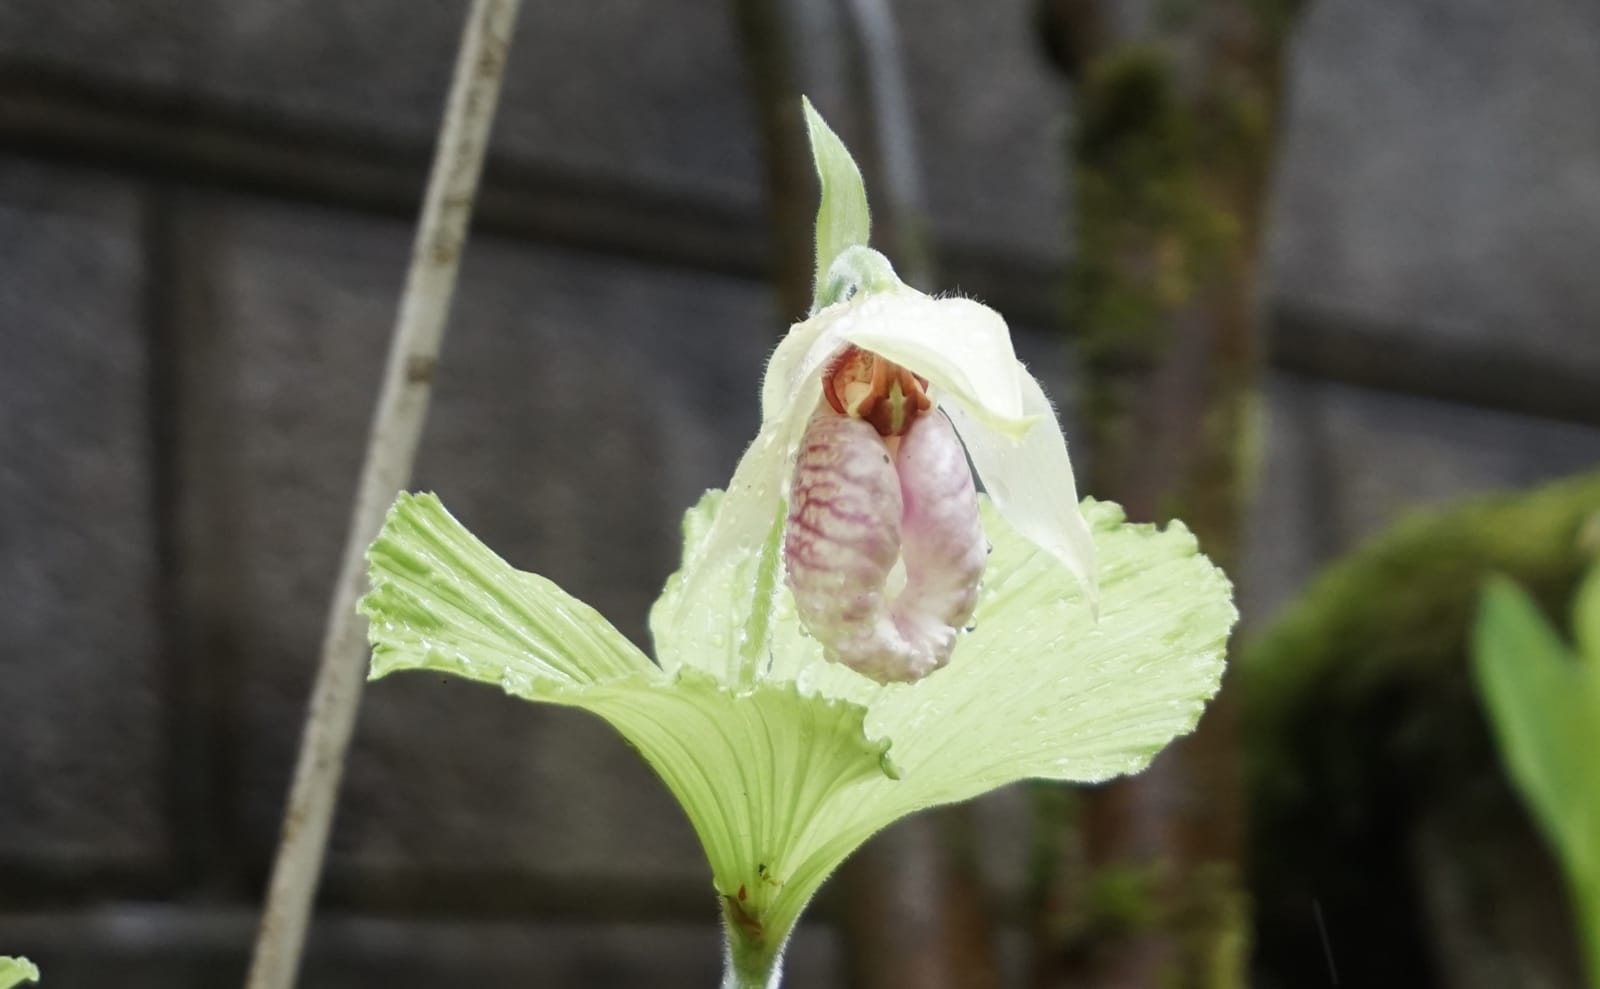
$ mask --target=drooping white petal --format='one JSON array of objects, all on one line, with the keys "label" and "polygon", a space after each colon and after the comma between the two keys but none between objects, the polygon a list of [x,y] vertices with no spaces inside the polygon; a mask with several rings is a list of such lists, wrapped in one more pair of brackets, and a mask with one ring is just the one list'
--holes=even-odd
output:
[{"label": "drooping white petal", "polygon": [[[652,611],[651,623],[657,642],[658,658],[669,671],[683,664],[700,667],[727,683],[735,683],[759,644],[745,641],[753,620],[761,610],[771,608],[770,596],[759,592],[770,583],[761,577],[776,565],[776,547],[768,537],[782,517],[784,480],[790,445],[782,420],[765,425],[741,458],[713,520],[696,545],[686,546],[683,566],[668,584],[667,592]],[[708,609],[700,602],[725,597],[731,588],[750,589],[737,607]]]},{"label": "drooping white petal", "polygon": [[821,399],[821,367],[842,344],[834,325],[849,306],[842,303],[792,327],[768,363],[762,396],[763,414],[759,433],[741,457],[709,527],[694,547],[687,549],[683,567],[652,618],[660,648],[665,640],[694,647],[685,650],[667,649],[659,658],[670,669],[682,662],[701,667],[730,682],[748,657],[741,654],[752,644],[744,640],[754,610],[771,604],[752,595],[746,606],[729,613],[699,606],[718,586],[748,586],[770,561],[761,557],[772,550],[767,537],[783,513],[785,486],[794,450],[808,418]]},{"label": "drooping white petal", "polygon": [[894,291],[880,292],[836,305],[793,327],[780,344],[769,363],[763,387],[763,422],[795,416],[794,407],[800,407],[801,426],[815,404],[818,378],[829,359],[848,343],[872,351],[928,380],[939,401],[953,400],[996,430],[1011,436],[1022,436],[1036,418],[1024,406],[1017,361],[1006,324],[996,312],[974,301],[959,298],[935,299],[907,287]]},{"label": "drooping white petal", "polygon": [[1018,364],[1005,321],[994,311],[971,300],[957,298],[935,299],[909,289],[869,296],[840,316],[835,332],[846,341],[876,353],[926,379],[931,384],[930,394],[940,403],[958,405],[996,431],[1018,438],[1027,432],[1035,417],[1025,408],[1019,382]]},{"label": "drooping white petal", "polygon": [[844,303],[830,307],[793,326],[781,341],[769,360],[762,386],[762,415],[764,424],[787,418],[795,407],[802,407],[807,419],[821,391],[820,382],[822,370],[832,355],[846,344],[839,331],[842,318],[852,311],[854,303]]},{"label": "drooping white petal", "polygon": [[998,511],[1022,536],[1055,556],[1083,585],[1093,601],[1095,593],[1095,544],[1080,508],[1066,442],[1049,401],[1037,381],[1017,363],[1016,370],[1024,413],[1038,420],[1018,441],[954,402],[944,408],[958,432],[981,481]]}]

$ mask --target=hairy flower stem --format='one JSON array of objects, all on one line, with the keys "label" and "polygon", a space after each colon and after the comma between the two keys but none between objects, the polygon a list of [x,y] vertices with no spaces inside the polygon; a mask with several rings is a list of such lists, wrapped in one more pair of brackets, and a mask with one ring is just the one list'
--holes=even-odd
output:
[{"label": "hairy flower stem", "polygon": [[724,974],[720,989],[778,989],[781,982],[783,945],[773,949],[765,945],[754,946],[730,930],[726,935],[724,958]]}]

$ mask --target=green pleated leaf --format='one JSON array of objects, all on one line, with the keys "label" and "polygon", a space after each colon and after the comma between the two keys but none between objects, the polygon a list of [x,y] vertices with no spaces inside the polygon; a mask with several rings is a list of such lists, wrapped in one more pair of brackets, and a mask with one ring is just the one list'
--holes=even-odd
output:
[{"label": "green pleated leaf", "polygon": [[868,245],[870,233],[870,216],[864,184],[860,171],[849,151],[808,100],[803,98],[803,106],[813,157],[821,188],[820,202],[815,231],[816,257],[815,285],[817,296],[813,305],[813,312],[836,300],[820,298],[832,263],[849,247]]},{"label": "green pleated leaf", "polygon": [[573,701],[606,719],[638,749],[679,800],[703,844],[730,927],[741,932],[748,952],[776,952],[812,895],[862,835],[842,835],[840,825],[859,827],[852,794],[888,779],[888,744],[868,739],[864,730],[865,710],[857,705],[800,692],[793,684],[763,683],[748,691],[734,690],[695,670],[684,670],[669,684],[640,688],[629,682],[585,688]]},{"label": "green pleated leaf", "polygon": [[978,609],[948,667],[916,683],[882,686],[821,658],[821,648],[798,628],[787,592],[781,595],[774,627],[772,676],[796,679],[802,686],[869,706],[868,734],[890,740],[903,785],[892,790],[892,814],[970,797],[1027,777],[1094,782],[1142,769],[1171,738],[1191,730],[1220,683],[1228,634],[1236,618],[1227,577],[1199,552],[1192,534],[1178,522],[1163,530],[1147,525],[1127,525],[1118,505],[1088,501],[1083,508],[1097,547],[1101,590],[1099,622],[1095,621],[1081,584],[1064,565],[1013,530],[985,498],[982,519],[992,550]]},{"label": "green pleated leaf", "polygon": [[29,982],[38,982],[40,978],[39,970],[27,958],[0,956],[0,989],[8,989]]},{"label": "green pleated leaf", "polygon": [[[1099,556],[1099,579],[1107,589],[1097,623],[1079,581],[1059,561],[1016,532],[983,497],[983,523],[992,549],[978,608],[948,667],[915,684],[882,685],[822,657],[822,649],[801,627],[788,589],[778,586],[759,672],[764,679],[795,682],[803,690],[870,707],[868,734],[893,740],[896,767],[920,799],[930,803],[961,798],[1026,777],[1097,781],[1141,769],[1171,738],[1191,729],[1220,682],[1227,639],[1237,615],[1226,576],[1201,553],[1192,534],[1179,522],[1166,529],[1126,523],[1118,505],[1089,501],[1083,507]],[[693,664],[699,626],[673,627],[679,583],[675,575],[652,617],[652,630],[662,654],[683,652],[683,664]],[[697,602],[699,615],[739,610],[749,590],[730,578],[716,597]],[[708,529],[719,501],[708,495],[686,518],[686,556],[693,556],[695,535]]]},{"label": "green pleated leaf", "polygon": [[[917,809],[967,798],[1027,777],[1095,781],[1142,769],[1170,739],[1191,729],[1219,684],[1227,638],[1236,616],[1228,580],[1203,556],[1186,528],[1127,525],[1116,505],[1088,502],[1084,508],[1100,560],[1101,614],[1097,624],[1077,578],[1056,559],[1016,533],[984,498],[984,527],[993,549],[973,627],[958,646],[949,667],[915,684],[882,685],[823,658],[820,646],[802,630],[787,589],[778,588],[762,675],[770,682],[791,682],[800,690],[867,707],[866,735],[892,742],[891,774],[853,787],[848,801],[828,806],[831,827],[847,840],[835,847],[841,861],[859,839]],[[693,556],[695,535],[708,529],[718,502],[703,500],[686,522],[686,555]],[[683,641],[665,619],[676,610],[660,609],[655,613],[657,644],[680,649]],[[727,599],[740,601],[742,591],[730,583]],[[715,600],[699,602],[705,611],[717,611]]]},{"label": "green pleated leaf", "polygon": [[[1086,504],[1100,562],[1100,619],[1095,622],[1078,580],[1056,558],[1014,532],[985,501],[983,525],[994,548],[975,620],[946,668],[916,684],[883,686],[825,659],[794,616],[792,597],[769,564],[747,581],[729,573],[702,584],[692,607],[680,607],[681,578],[673,578],[651,618],[664,669],[654,667],[601,618],[545,580],[515,571],[459,526],[433,497],[402,497],[369,555],[374,590],[361,604],[371,621],[375,676],[401,669],[444,671],[490,683],[530,700],[584,708],[607,720],[639,750],[679,799],[705,848],[729,925],[731,950],[753,972],[770,963],[806,902],[831,872],[868,836],[906,814],[1027,778],[1098,780],[1141,768],[1174,736],[1190,729],[1219,682],[1225,641],[1235,616],[1227,580],[1201,555],[1187,529],[1125,525],[1116,505]],[[732,648],[753,653],[730,680],[723,660],[697,661],[701,649],[728,651],[709,636],[748,633],[757,612],[766,630]],[[686,559],[696,561],[720,500],[713,492],[689,513],[684,526]]]},{"label": "green pleated leaf", "polygon": [[632,675],[659,676],[656,666],[594,610],[544,578],[516,570],[480,542],[447,512],[436,496],[400,494],[368,556],[372,590],[357,606],[369,619],[373,647],[372,676],[376,678],[398,669],[431,669],[512,687],[522,683],[565,687]]},{"label": "green pleated leaf", "polygon": [[1081,583],[1058,559],[1015,532],[985,498],[984,528],[993,548],[972,630],[959,645],[948,669],[906,689],[889,693],[872,707],[867,729],[892,740],[903,775],[928,802],[963,799],[1025,777],[1092,782],[1142,770],[1170,740],[1192,729],[1220,684],[1228,636],[1237,617],[1227,577],[1200,552],[1192,534],[1178,521],[1165,528],[1126,524],[1119,505],[1088,500],[1083,511],[1095,541],[1100,592],[1097,623]]},{"label": "green pleated leaf", "polygon": [[[859,827],[848,796],[854,788],[893,772],[887,742],[868,739],[863,706],[799,690],[791,681],[733,685],[689,663],[678,662],[669,673],[653,665],[599,615],[543,578],[514,570],[461,526],[433,496],[401,496],[368,554],[373,590],[359,605],[369,622],[374,678],[406,669],[445,672],[498,686],[523,699],[585,709],[605,719],[637,748],[677,797],[703,843],[730,926],[743,934],[738,946],[758,969],[776,955],[802,907],[845,854],[866,835],[843,835],[837,822]],[[666,642],[691,651],[697,641],[694,634],[662,630]],[[685,527],[690,547],[702,535],[701,516],[692,511]],[[753,590],[720,584],[732,599],[748,604]],[[726,599],[695,612],[730,608]],[[771,598],[773,576],[763,593]],[[714,509],[713,496],[700,509]]]}]

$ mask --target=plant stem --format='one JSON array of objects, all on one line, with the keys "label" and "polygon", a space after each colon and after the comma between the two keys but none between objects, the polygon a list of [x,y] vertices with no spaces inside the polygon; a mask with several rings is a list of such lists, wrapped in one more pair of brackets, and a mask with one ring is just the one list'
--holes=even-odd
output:
[{"label": "plant stem", "polygon": [[319,666],[247,985],[248,989],[289,989],[295,982],[345,759],[356,716],[366,655],[365,622],[356,615],[355,602],[365,588],[364,551],[379,530],[393,497],[409,480],[429,401],[433,372],[438,357],[520,0],[475,0],[467,18],[388,357],[385,375],[369,438],[341,567],[332,597]]},{"label": "plant stem", "polygon": [[725,933],[724,972],[721,989],[778,989],[781,982],[782,946],[775,951],[754,948],[731,931]]}]

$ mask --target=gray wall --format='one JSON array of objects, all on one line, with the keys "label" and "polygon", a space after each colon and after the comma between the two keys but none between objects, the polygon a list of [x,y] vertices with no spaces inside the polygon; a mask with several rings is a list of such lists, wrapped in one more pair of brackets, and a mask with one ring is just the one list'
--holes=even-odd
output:
[{"label": "gray wall", "polygon": [[[0,946],[41,960],[52,986],[222,986],[237,981],[276,827],[428,150],[461,12],[459,3],[11,0],[0,8],[0,599],[5,600],[4,716],[0,718]],[[1249,619],[1266,618],[1323,562],[1412,508],[1476,491],[1528,485],[1600,462],[1600,13],[1565,0],[1326,0],[1312,4],[1297,35],[1263,306],[1275,317],[1265,470],[1241,590]],[[521,21],[480,224],[470,250],[417,477],[512,562],[555,578],[642,641],[644,613],[676,553],[676,513],[725,477],[756,422],[755,382],[782,322],[764,285],[759,156],[740,60],[725,4],[529,4]],[[306,984],[599,985],[710,985],[718,950],[707,873],[680,813],[628,749],[581,715],[522,706],[488,689],[418,677],[382,682],[366,694]],[[1072,108],[1039,53],[1025,0],[984,4],[900,2],[938,240],[953,282],[1011,315],[1024,353],[1072,396],[1064,336],[1052,329],[1059,268],[1070,255],[1059,151]],[[1019,798],[1002,793],[981,808],[997,892],[1014,896],[1024,867]],[[831,984],[838,947],[822,925],[804,932],[794,953],[794,985]],[[805,27],[811,76],[824,78],[838,19],[819,4]],[[817,84],[825,112],[839,93]]]}]

